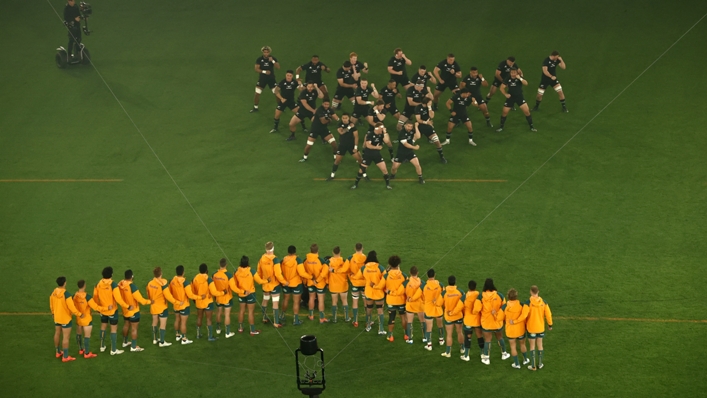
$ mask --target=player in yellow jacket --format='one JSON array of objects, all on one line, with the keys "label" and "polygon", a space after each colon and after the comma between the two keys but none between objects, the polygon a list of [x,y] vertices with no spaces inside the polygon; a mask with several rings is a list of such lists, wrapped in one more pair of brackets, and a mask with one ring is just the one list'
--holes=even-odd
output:
[{"label": "player in yellow jacket", "polygon": [[456,329],[457,340],[461,347],[460,352],[464,354],[464,336],[462,330],[463,323],[465,295],[463,291],[459,290],[456,285],[456,277],[452,275],[448,277],[448,285],[442,291],[444,311],[444,321],[446,332],[446,351],[441,355],[450,359],[451,355],[451,350],[453,342],[453,333]]},{"label": "player in yellow jacket", "polygon": [[[79,318],[85,318],[84,314],[78,311],[75,305],[71,294],[66,291],[66,278],[61,276],[56,279],[57,286],[50,296],[50,309],[54,319],[55,327],[54,341],[57,358],[62,358],[62,362],[68,362],[77,359],[68,355],[71,332],[72,320],[72,314]],[[61,341],[61,351],[60,348],[60,336],[63,337]]]},{"label": "player in yellow jacket", "polygon": [[518,292],[514,289],[510,289],[507,294],[507,301],[504,307],[506,337],[508,338],[511,350],[511,356],[513,360],[512,368],[521,369],[518,357],[516,342],[518,340],[523,358],[523,366],[530,362],[527,356],[527,350],[525,342],[526,329],[525,324],[529,309],[527,303],[521,303],[518,299]]},{"label": "player in yellow jacket", "polygon": [[[545,322],[547,320],[548,330],[552,330],[553,321],[552,320],[552,314],[549,306],[539,295],[539,290],[537,286],[533,285],[530,290],[530,298],[527,303],[529,310],[526,323],[531,355],[531,363],[527,368],[533,370],[542,369],[543,365],[543,341],[545,329]],[[536,344],[537,348],[538,360],[536,366]]]},{"label": "player in yellow jacket", "polygon": [[280,313],[280,319],[278,323],[284,324],[285,320],[285,315],[291,299],[293,300],[293,325],[297,326],[302,324],[299,318],[299,312],[301,296],[303,292],[302,278],[299,274],[298,268],[302,264],[302,260],[296,255],[296,246],[290,245],[288,248],[288,255],[283,258],[280,264],[275,264],[274,268],[276,277],[282,286],[282,291],[283,298]]},{"label": "player in yellow jacket", "polygon": [[279,323],[279,305],[281,289],[280,284],[275,275],[274,270],[275,264],[280,264],[280,259],[275,256],[274,251],[274,242],[266,242],[265,247],[266,253],[261,256],[257,266],[257,271],[254,277],[255,282],[263,286],[263,300],[261,306],[263,313],[263,323],[268,323],[269,319],[267,316],[267,307],[270,299],[272,296],[274,314],[273,325],[276,329],[283,326]]},{"label": "player in yellow jacket", "polygon": [[349,261],[341,257],[340,250],[340,246],[333,247],[332,256],[328,261],[329,271],[329,289],[332,299],[332,320],[335,324],[337,321],[338,299],[341,298],[345,322],[349,322],[351,320],[348,315],[348,279],[350,263]]},{"label": "player in yellow jacket", "polygon": [[483,355],[484,341],[481,329],[481,313],[482,305],[479,292],[476,290],[477,284],[474,280],[468,282],[468,290],[465,296],[464,305],[463,332],[464,330],[464,352],[460,359],[468,362],[470,360],[469,355],[472,340],[475,334],[477,338],[477,342],[481,355]]},{"label": "player in yellow jacket", "polygon": [[107,308],[99,307],[93,299],[92,295],[87,293],[85,290],[85,280],[78,280],[77,285],[79,290],[73,295],[73,301],[77,310],[85,316],[77,318],[77,325],[76,338],[80,349],[78,354],[83,356],[87,359],[98,356],[90,351],[90,340],[92,329],[92,319],[91,308],[95,311],[103,311],[108,310]]},{"label": "player in yellow jacket", "polygon": [[378,335],[386,335],[383,324],[384,318],[383,306],[385,294],[385,280],[383,277],[385,270],[378,260],[376,251],[370,251],[367,256],[365,265],[360,269],[366,281],[365,291],[366,317],[366,332],[370,331],[374,322],[372,320],[372,310],[375,304],[379,322],[379,326]]},{"label": "player in yellow jacket", "polygon": [[197,297],[193,292],[190,282],[184,276],[184,266],[179,264],[176,268],[176,274],[170,283],[170,291],[175,300],[173,307],[175,314],[175,322],[174,326],[176,335],[176,340],[181,342],[182,345],[190,344],[194,342],[189,340],[186,333],[188,316],[190,315],[190,299],[196,301]]},{"label": "player in yellow jacket", "polygon": [[490,365],[490,348],[492,337],[494,334],[502,350],[502,360],[507,360],[510,356],[506,350],[505,343],[502,332],[505,317],[503,307],[506,302],[505,298],[502,294],[498,293],[491,278],[487,278],[484,284],[483,291],[480,298],[482,304],[481,317],[481,325],[484,338],[484,348],[481,360],[486,365]]},{"label": "player in yellow jacket", "polygon": [[[133,282],[134,275],[132,270],[126,270],[124,274],[124,279],[118,283],[122,299],[127,305],[122,307],[124,322],[122,331],[123,339],[122,348],[129,347],[131,352],[140,352],[145,350],[137,345],[137,341],[140,318],[140,305],[148,305],[152,303],[151,300],[144,299],[137,287]],[[128,341],[129,332],[131,335],[131,342]]]},{"label": "player in yellow jacket", "polygon": [[193,293],[198,297],[195,302],[197,310],[197,339],[201,338],[201,328],[204,315],[206,316],[208,335],[208,341],[213,342],[218,339],[213,333],[212,318],[214,306],[213,301],[213,297],[223,295],[216,290],[212,279],[208,276],[208,266],[203,262],[199,267],[199,273],[193,279],[191,284]]},{"label": "player in yellow jacket", "polygon": [[428,277],[423,290],[424,314],[426,325],[425,337],[426,341],[425,350],[432,351],[432,339],[431,334],[433,326],[433,321],[436,321],[439,336],[438,339],[440,346],[445,344],[442,315],[443,317],[443,305],[444,301],[442,296],[442,292],[444,288],[440,282],[435,279],[435,273],[434,269],[430,269],[426,272]]},{"label": "player in yellow jacket", "polygon": [[227,268],[228,263],[226,258],[222,258],[219,263],[219,269],[211,276],[216,289],[224,294],[215,298],[216,306],[217,306],[216,323],[216,334],[221,334],[221,329],[220,324],[222,315],[224,315],[225,335],[227,339],[236,335],[230,330],[232,301],[233,296],[229,286],[229,282],[232,277],[232,275]]},{"label": "player in yellow jacket", "polygon": [[150,311],[152,316],[153,338],[153,344],[159,344],[159,347],[169,347],[172,343],[165,341],[166,327],[168,316],[168,301],[174,305],[176,301],[172,295],[169,286],[169,282],[163,278],[161,267],[156,267],[153,271],[153,279],[147,284],[147,293],[152,303],[150,307]]},{"label": "player in yellow jacket", "polygon": [[424,281],[421,280],[418,275],[418,270],[416,266],[410,268],[410,276],[403,284],[405,290],[406,302],[405,306],[406,314],[406,330],[405,337],[406,343],[411,344],[413,343],[413,322],[416,313],[421,325],[423,338],[423,343],[426,343],[425,333],[426,331],[426,324],[424,318],[424,308],[423,297]]},{"label": "player in yellow jacket", "polygon": [[358,319],[359,298],[364,299],[363,295],[366,283],[362,273],[361,274],[361,269],[365,264],[366,256],[363,252],[363,248],[362,243],[356,243],[355,248],[355,253],[348,258],[349,264],[349,280],[351,284],[352,300],[352,313],[353,311],[352,319],[354,328],[359,326]]},{"label": "player in yellow jacket", "polygon": [[127,304],[124,301],[117,283],[112,280],[113,268],[109,266],[102,269],[102,280],[98,282],[94,289],[93,298],[99,306],[108,309],[100,312],[101,316],[100,351],[104,352],[106,348],[104,341],[105,334],[108,324],[110,324],[111,355],[118,355],[123,353],[124,351],[117,348],[118,305],[132,311],[134,307]]},{"label": "player in yellow jacket", "polygon": [[388,261],[389,269],[384,273],[386,297],[386,302],[389,316],[387,340],[393,343],[394,339],[393,333],[395,322],[396,314],[400,315],[403,331],[407,330],[407,320],[405,316],[406,300],[404,283],[407,279],[407,275],[400,271],[401,260],[399,256],[395,255],[390,257]]},{"label": "player in yellow jacket", "polygon": [[319,257],[318,246],[316,243],[311,245],[310,250],[303,264],[304,273],[300,273],[303,279],[306,279],[309,293],[309,314],[308,319],[314,320],[315,291],[318,302],[319,316],[319,323],[326,323],[330,321],[324,315],[325,304],[325,298],[328,280],[328,271],[329,269],[324,260]]},{"label": "player in yellow jacket", "polygon": [[246,307],[248,311],[248,319],[250,327],[250,335],[252,336],[260,334],[260,331],[255,329],[254,314],[254,310],[256,302],[255,292],[254,277],[256,270],[252,270],[247,256],[242,256],[238,269],[232,278],[229,282],[229,286],[233,293],[237,293],[240,306],[239,317],[239,333],[243,333],[243,321]]}]

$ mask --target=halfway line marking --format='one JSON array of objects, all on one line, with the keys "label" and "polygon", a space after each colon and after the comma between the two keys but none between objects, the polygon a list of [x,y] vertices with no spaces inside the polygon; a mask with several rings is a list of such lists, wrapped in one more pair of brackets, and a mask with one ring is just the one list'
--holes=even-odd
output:
[{"label": "halfway line marking", "polygon": [[48,183],[57,182],[64,183],[87,182],[108,183],[119,182],[123,182],[123,179],[0,179],[0,183],[35,183],[33,182],[42,183]]}]

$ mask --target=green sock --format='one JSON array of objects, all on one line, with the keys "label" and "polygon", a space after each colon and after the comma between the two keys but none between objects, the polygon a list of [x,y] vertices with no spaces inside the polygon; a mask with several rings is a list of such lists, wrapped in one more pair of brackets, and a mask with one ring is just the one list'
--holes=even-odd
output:
[{"label": "green sock", "polygon": [[517,354],[516,356],[514,356],[512,357],[515,364],[515,365],[520,366]]},{"label": "green sock", "polygon": [[348,311],[348,306],[346,305],[343,306],[344,314],[344,319],[348,319],[349,318],[348,315],[349,314]]},{"label": "green sock", "polygon": [[488,356],[489,354],[490,346],[490,342],[485,342],[484,345],[483,351],[483,355],[484,355]]},{"label": "green sock", "polygon": [[208,335],[209,338],[212,338],[213,336],[213,326],[211,325],[207,325]]},{"label": "green sock", "polygon": [[100,335],[100,337],[101,347],[105,346],[104,344],[105,330],[101,330]]},{"label": "green sock", "polygon": [[338,310],[337,306],[333,306],[331,307],[332,311],[332,318],[335,319],[336,319],[337,315],[337,308]]},{"label": "green sock", "polygon": [[158,338],[159,328],[158,326],[154,326],[152,327],[153,331],[153,340],[157,340]]},{"label": "green sock", "polygon": [[444,338],[444,329],[442,328],[438,328],[439,337],[442,338]]},{"label": "green sock", "polygon": [[134,349],[137,347],[137,340],[133,339],[131,342],[131,348]]},{"label": "green sock", "polygon": [[63,358],[68,358],[68,348],[64,348],[63,351]]},{"label": "green sock", "polygon": [[299,316],[300,315],[296,314],[294,316],[294,322],[298,322],[299,320]]},{"label": "green sock", "polygon": [[469,355],[469,347],[465,347],[464,350],[464,356],[468,357]]},{"label": "green sock", "polygon": [[425,338],[426,340],[427,338],[426,329],[426,325],[423,323],[421,326],[421,328],[423,335]]},{"label": "green sock", "polygon": [[111,351],[116,351],[117,349],[117,333],[110,333],[111,347]]},{"label": "green sock", "polygon": [[90,339],[91,338],[88,337],[84,338],[84,345],[85,351],[86,353],[90,353]]},{"label": "green sock", "polygon": [[501,348],[503,353],[506,353],[506,348],[505,341],[504,339],[500,339],[499,342]]},{"label": "green sock", "polygon": [[431,340],[431,332],[426,332],[424,333],[425,339],[426,339],[429,344]]},{"label": "green sock", "polygon": [[243,323],[239,323],[239,330],[243,330]]},{"label": "green sock", "polygon": [[220,322],[217,322],[216,325],[216,329],[218,330],[222,329],[221,328]]},{"label": "green sock", "polygon": [[196,330],[197,337],[201,336],[201,333],[200,326],[198,326],[197,325]]},{"label": "green sock", "polygon": [[159,329],[160,338],[160,342],[163,343],[165,342],[165,339],[166,329]]},{"label": "green sock", "polygon": [[278,323],[280,322],[280,318],[279,309],[274,309],[274,317],[275,321],[274,322]]},{"label": "green sock", "polygon": [[451,353],[451,346],[447,346],[446,349],[446,353],[449,354]]},{"label": "green sock", "polygon": [[521,353],[524,360],[524,362],[527,358],[527,353],[525,352],[523,352]]},{"label": "green sock", "polygon": [[370,323],[371,316],[367,314],[366,315],[365,319],[366,321],[366,325],[367,327]]},{"label": "green sock", "polygon": [[58,354],[62,353],[62,351],[59,346],[56,346],[55,349],[56,349],[56,353],[60,353]]},{"label": "green sock", "polygon": [[543,350],[538,350],[538,366],[540,366],[542,365],[543,357]]},{"label": "green sock", "polygon": [[534,369],[535,367],[535,361],[536,357],[535,359],[535,350],[533,350],[531,356],[531,365]]},{"label": "green sock", "polygon": [[325,318],[325,315],[323,311],[319,311],[319,319],[321,320]]},{"label": "green sock", "polygon": [[384,314],[380,314],[378,315],[379,323],[379,330],[383,331],[384,329],[383,322],[384,324]]},{"label": "green sock", "polygon": [[77,344],[81,350],[82,342],[81,334],[76,334],[76,340]]},{"label": "green sock", "polygon": [[255,325],[250,325],[250,331],[253,332],[255,331]]},{"label": "green sock", "polygon": [[357,322],[358,316],[358,308],[354,308],[352,309],[353,313],[353,318],[354,322]]},{"label": "green sock", "polygon": [[230,332],[230,324],[225,326],[226,330],[226,334],[229,334]]},{"label": "green sock", "polygon": [[126,343],[128,343],[128,336],[126,335],[124,336],[123,337],[123,341],[124,345]]},{"label": "green sock", "polygon": [[309,316],[312,317],[314,316],[314,310],[309,310]]},{"label": "green sock", "polygon": [[409,323],[408,324],[406,327],[406,334],[408,337],[408,339],[411,335],[412,331],[412,325],[413,324]]}]

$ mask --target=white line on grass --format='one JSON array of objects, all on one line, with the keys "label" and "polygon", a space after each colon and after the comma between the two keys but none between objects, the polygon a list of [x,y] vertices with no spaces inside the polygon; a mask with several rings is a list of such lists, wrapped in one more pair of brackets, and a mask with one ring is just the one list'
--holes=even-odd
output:
[{"label": "white line on grass", "polygon": [[[223,249],[220,244],[187,197],[172,175],[168,170],[149,142],[114,92],[97,68],[93,61],[89,58],[90,63],[104,84],[132,124],[140,136],[146,144],[164,170],[205,229],[211,237],[223,255],[229,263],[235,266],[230,260],[228,256]],[[294,356],[294,352],[280,332],[278,328],[274,328],[292,354]],[[47,0],[47,2],[53,10],[59,19],[63,22],[63,19],[51,3],[50,0]],[[256,301],[262,310],[262,305]]]},{"label": "white line on grass", "polygon": [[[437,261],[429,268],[432,269],[452,251],[462,242],[487,219],[512,196],[565,147],[591,123],[642,76],[685,36],[707,16],[706,12],[700,19],[696,22],[672,44],[621,91],[581,128],[571,137],[543,163],[536,169],[530,175],[480,221]],[[327,363],[328,364],[356,340],[361,335],[359,334]]]}]

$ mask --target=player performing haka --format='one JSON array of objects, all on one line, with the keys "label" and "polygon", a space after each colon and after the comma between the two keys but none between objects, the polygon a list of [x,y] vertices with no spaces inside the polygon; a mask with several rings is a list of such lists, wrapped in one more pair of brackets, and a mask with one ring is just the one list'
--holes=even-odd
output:
[{"label": "player performing haka", "polygon": [[467,127],[469,144],[476,147],[476,144],[473,140],[473,127],[468,115],[467,108],[472,102],[471,92],[465,88],[462,89],[447,101],[446,105],[450,112],[450,116],[447,127],[446,140],[440,145],[448,145],[450,142],[452,131],[455,125],[462,123]]},{"label": "player performing haka", "polygon": [[394,79],[390,79],[388,83],[385,88],[380,91],[380,97],[384,103],[384,109],[385,113],[391,114],[394,118],[399,119],[400,117],[400,113],[397,107],[396,98],[403,98],[397,88],[397,83]]},{"label": "player performing haka", "polygon": [[445,164],[449,161],[444,156],[442,146],[436,133],[433,126],[434,111],[432,110],[431,101],[428,97],[423,97],[421,103],[415,107],[415,114],[417,123],[417,127],[420,133],[426,136],[430,142],[434,144],[440,157],[440,161]]},{"label": "player performing haka", "polygon": [[[538,130],[534,128],[532,117],[530,114],[529,108],[523,96],[523,86],[528,84],[526,80],[521,77],[517,69],[512,69],[509,78],[505,80],[500,89],[503,95],[507,98],[504,106],[500,123],[500,128],[495,131],[502,132],[504,127],[507,115],[511,109],[517,103],[523,112],[530,127],[530,131],[535,132]],[[507,87],[508,92],[505,91]]]},{"label": "player performing haka", "polygon": [[[278,101],[274,116],[274,125],[270,133],[274,133],[278,131],[281,114],[288,108],[296,114],[299,110],[299,106],[295,99],[295,90],[299,89],[300,91],[305,88],[299,82],[294,79],[293,70],[287,70],[285,79],[279,82],[275,89],[274,93]],[[301,123],[302,127],[306,128],[302,119]]]},{"label": "player performing haka", "polygon": [[263,89],[267,86],[274,92],[277,84],[274,69],[280,69],[280,65],[277,60],[271,54],[271,49],[268,45],[261,48],[262,55],[256,60],[255,67],[255,72],[259,74],[259,79],[256,84],[253,108],[249,112],[258,112],[259,99]]},{"label": "player performing haka", "polygon": [[552,54],[545,59],[542,66],[542,72],[541,81],[536,98],[536,104],[532,110],[533,111],[538,111],[546,88],[551,87],[557,92],[562,107],[562,111],[566,113],[569,112],[566,106],[564,93],[559,81],[556,76],[556,67],[559,66],[562,70],[566,69],[565,63],[558,51],[553,51]]},{"label": "player performing haka", "polygon": [[412,61],[406,57],[401,48],[396,48],[394,51],[394,56],[389,60],[387,69],[390,75],[391,79],[396,81],[396,88],[398,83],[406,89],[412,86],[412,84],[408,78],[406,68],[407,65],[412,65]]},{"label": "player performing haka", "polygon": [[457,79],[462,77],[461,68],[455,60],[454,54],[450,53],[444,60],[440,61],[434,69],[433,72],[439,83],[436,85],[433,100],[433,109],[436,110],[440,95],[448,88],[453,94],[458,90]]},{"label": "player performing haka", "polygon": [[420,138],[420,133],[416,125],[414,127],[412,121],[408,120],[399,134],[399,140],[397,152],[395,157],[393,160],[390,179],[395,179],[396,172],[402,163],[410,162],[415,168],[420,184],[424,184],[425,182],[422,176],[422,169],[418,159],[414,151],[419,150],[419,145],[415,145],[415,141]]},{"label": "player performing haka", "polygon": [[330,106],[331,104],[329,99],[325,98],[323,101],[321,106],[316,110],[307,142],[305,146],[303,158],[298,161],[303,162],[307,161],[309,153],[316,140],[317,137],[322,137],[324,141],[331,145],[335,159],[337,155],[337,145],[334,137],[329,131],[327,127],[328,123],[332,120],[338,121],[339,117],[334,113]]},{"label": "player performing haka", "polygon": [[328,97],[328,93],[327,88],[322,79],[322,72],[330,73],[330,68],[320,61],[318,55],[312,55],[311,61],[298,67],[295,72],[297,80],[301,86],[300,73],[305,70],[305,82],[313,81],[320,89],[324,93],[324,97]]},{"label": "player performing haka", "polygon": [[522,72],[518,66],[515,62],[515,56],[510,56],[505,60],[500,62],[496,70],[495,74],[495,78],[491,88],[485,99],[487,104],[488,103],[497,90],[510,75],[511,68],[515,68],[518,70],[518,74],[522,77]]},{"label": "player performing haka", "polygon": [[418,79],[413,87],[408,88],[406,92],[406,103],[402,115],[399,116],[398,121],[397,130],[400,131],[404,123],[415,115],[415,108],[422,103],[422,99],[426,97],[431,99],[432,95],[427,88],[424,81]]},{"label": "player performing haka", "polygon": [[367,116],[370,106],[375,103],[370,100],[370,96],[376,99],[381,98],[373,83],[369,84],[367,78],[360,78],[360,85],[355,89],[354,94],[355,102],[351,118],[354,123],[358,123],[359,119]]},{"label": "player performing haka", "polygon": [[349,61],[352,66],[352,70],[355,83],[358,87],[360,85],[361,73],[368,74],[369,70],[368,63],[366,62],[360,62],[358,59],[357,53],[351,52],[349,55]]},{"label": "player performing haka", "polygon": [[344,98],[348,98],[353,102],[355,99],[355,89],[357,86],[357,80],[354,76],[354,72],[350,61],[345,61],[341,68],[340,67],[336,74],[338,85],[333,100],[332,106],[334,111],[339,107],[341,102]]},{"label": "player performing haka", "polygon": [[357,189],[360,181],[367,169],[369,165],[374,164],[380,169],[383,174],[386,186],[387,189],[391,189],[389,177],[386,165],[380,153],[384,141],[388,146],[392,146],[386,130],[382,123],[378,122],[374,127],[373,130],[368,132],[365,139],[364,146],[363,160],[362,162],[354,184],[350,189]]},{"label": "player performing haka", "polygon": [[340,135],[340,142],[336,151],[334,163],[331,174],[327,179],[327,181],[333,180],[340,164],[347,152],[353,156],[360,165],[362,159],[357,147],[358,139],[358,131],[354,123],[352,122],[348,113],[344,112],[341,117],[339,125],[337,129]]},{"label": "player performing haka", "polygon": [[[324,95],[314,82],[307,82],[306,88],[301,92],[298,98],[299,103],[298,110],[289,122],[289,127],[291,134],[287,139],[287,141],[291,141],[295,139],[296,126],[299,122],[303,124],[304,120],[312,118],[316,109],[316,102],[317,98],[324,98]],[[303,131],[307,132],[306,127]]]},{"label": "player performing haka", "polygon": [[474,101],[473,105],[477,106],[484,116],[488,127],[492,127],[487,105],[481,93],[481,86],[488,87],[488,83],[483,76],[478,71],[478,67],[471,67],[470,72],[462,81],[459,88],[465,88],[469,90]]},{"label": "player performing haka", "polygon": [[433,76],[432,72],[428,72],[425,65],[420,65],[417,73],[412,76],[411,82],[423,81],[424,86],[427,86],[428,81],[436,85],[438,80]]}]

